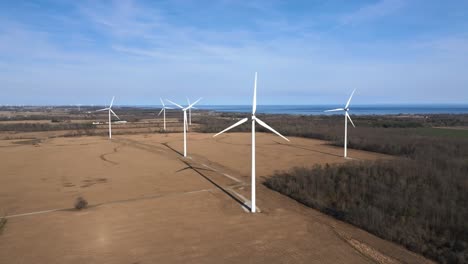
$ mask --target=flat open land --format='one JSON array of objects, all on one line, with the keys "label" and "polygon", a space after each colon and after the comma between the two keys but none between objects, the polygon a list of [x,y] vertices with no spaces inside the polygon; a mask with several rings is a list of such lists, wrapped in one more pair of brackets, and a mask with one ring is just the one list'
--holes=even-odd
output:
[{"label": "flat open land", "polygon": [[[359,229],[304,206],[263,186],[261,182],[276,170],[285,170],[297,166],[310,166],[317,164],[348,162],[342,158],[342,148],[329,146],[323,141],[310,139],[294,138],[287,142],[274,135],[257,132],[257,206],[261,212],[257,214],[248,213],[245,204],[250,197],[250,133],[229,133],[212,139],[212,134],[190,133],[188,137],[188,158],[183,158],[183,139],[181,133],[114,136],[112,142],[105,137],[81,137],[34,140],[0,140],[0,214],[7,215],[8,221],[0,233],[0,263],[244,263],[429,263],[426,259],[390,242],[385,241]],[[380,154],[350,150],[349,155],[356,159],[389,158]],[[89,208],[80,211],[73,209],[75,198],[83,196],[89,203]]]}]

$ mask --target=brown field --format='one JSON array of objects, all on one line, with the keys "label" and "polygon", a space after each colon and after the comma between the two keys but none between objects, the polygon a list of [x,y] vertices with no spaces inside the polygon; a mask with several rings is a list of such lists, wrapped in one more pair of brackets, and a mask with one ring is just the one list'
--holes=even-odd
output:
[{"label": "brown field", "polygon": [[[329,146],[323,141],[291,137],[290,144],[271,134],[257,133],[257,205],[262,213],[248,214],[243,205],[250,196],[250,133],[231,133],[213,139],[211,134],[190,133],[188,144],[189,158],[185,159],[178,153],[183,151],[182,133],[163,134],[118,135],[111,141],[104,137],[43,138],[39,140],[18,139],[0,141],[0,215],[8,215],[8,221],[0,233],[0,263],[313,263],[429,263],[426,259],[390,242],[385,241],[357,228],[329,217],[264,187],[261,182],[276,170],[286,170],[295,166],[344,162],[341,148]],[[380,154],[350,150],[349,155],[356,159],[389,158]],[[79,211],[73,209],[75,198],[83,196],[89,203],[89,208]]]}]

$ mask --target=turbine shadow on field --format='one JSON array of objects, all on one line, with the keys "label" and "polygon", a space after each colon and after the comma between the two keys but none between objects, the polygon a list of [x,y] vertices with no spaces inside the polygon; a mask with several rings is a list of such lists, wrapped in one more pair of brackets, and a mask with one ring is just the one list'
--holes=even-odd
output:
[{"label": "turbine shadow on field", "polygon": [[187,165],[188,168],[185,169],[191,169],[204,178],[212,184],[217,188],[226,194],[231,198],[242,206],[250,211],[252,209],[251,208],[238,198],[225,189],[221,186],[202,173],[200,172],[198,168],[194,167],[186,161],[181,159],[180,158],[181,162],[182,162]]},{"label": "turbine shadow on field", "polygon": [[190,170],[191,169],[196,170],[194,169],[198,170],[202,170],[214,172],[213,170],[203,168],[197,167],[184,167],[184,168],[177,170],[176,173],[186,170]]},{"label": "turbine shadow on field", "polygon": [[180,152],[168,145],[170,144],[167,143],[160,143],[165,146],[171,150],[175,152],[181,156],[183,156],[183,153]]},{"label": "turbine shadow on field", "polygon": [[223,140],[228,139],[230,138],[226,135],[224,136],[222,136],[218,138],[214,138],[214,139],[217,143],[224,144],[232,145],[237,146],[251,146],[251,143],[247,142],[245,143],[243,142],[241,143],[227,142]]}]

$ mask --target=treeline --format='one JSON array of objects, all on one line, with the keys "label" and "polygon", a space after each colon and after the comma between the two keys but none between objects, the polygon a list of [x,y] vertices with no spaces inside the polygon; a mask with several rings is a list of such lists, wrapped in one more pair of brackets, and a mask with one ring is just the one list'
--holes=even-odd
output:
[{"label": "treeline", "polygon": [[[468,115],[464,114],[432,114],[430,115],[378,115],[356,116],[352,116],[353,121],[360,127],[383,128],[410,128],[433,127],[443,127],[468,126]],[[256,116],[265,121],[291,125],[302,128],[312,125],[322,127],[336,126],[338,123],[341,127],[344,123],[344,115],[295,115],[263,114],[259,114]],[[219,126],[218,122],[222,122],[231,119],[240,119],[250,115],[247,113],[219,113],[216,115],[206,116],[208,115],[198,116],[195,118],[197,123],[209,125],[205,129],[214,130],[214,127]]]},{"label": "treeline", "polygon": [[[10,112],[10,114],[6,114],[0,115],[0,121],[21,121],[34,120],[32,121],[41,120],[55,120],[60,122],[64,122],[72,120],[88,120],[107,119],[107,112],[104,111],[100,112],[95,111],[106,107],[108,106],[83,106],[80,108],[67,106],[69,107],[56,107],[52,108],[46,107],[22,108],[18,107],[12,108],[0,107],[0,112],[3,111]],[[158,115],[160,109],[156,108],[119,107],[115,106],[113,109],[121,119],[131,122],[135,122],[144,119],[150,119],[161,118],[163,117]],[[166,112],[166,117],[168,118],[181,116],[181,111],[175,110],[170,110]]]},{"label": "treeline", "polygon": [[[420,126],[413,126],[413,118],[400,118],[400,125],[396,126],[374,126],[373,122],[381,123],[386,122],[394,122],[395,117],[375,116],[371,117],[365,116],[363,117],[352,117],[357,128],[353,128],[348,122],[348,147],[355,149],[370,151],[394,155],[413,156],[415,152],[422,149],[418,146],[423,146],[429,144],[433,144],[433,139],[437,137],[437,133],[432,133],[435,135],[428,135],[422,131]],[[344,138],[344,120],[342,116],[302,116],[280,115],[259,115],[258,117],[270,125],[285,136],[293,136],[319,139],[329,141],[331,145],[342,146]],[[198,131],[206,133],[217,133],[244,117],[246,114],[222,114],[224,115],[213,117],[206,117],[194,119],[201,125]],[[250,131],[250,125],[244,125],[231,130],[233,132],[243,132]],[[440,120],[445,120],[447,116],[443,115],[441,118],[437,116],[425,118],[435,120],[429,124],[439,123]],[[459,138],[451,138],[450,135],[444,137],[449,141],[451,145],[457,145]],[[462,115],[457,115],[456,119],[462,122],[468,116]],[[257,126],[257,131],[264,132],[269,132],[261,126]],[[427,127],[430,132],[432,127]],[[438,146],[442,148],[445,146]],[[426,127],[427,123],[423,126]]]},{"label": "treeline", "polygon": [[64,130],[86,130],[93,129],[96,127],[92,124],[86,123],[56,123],[52,124],[48,123],[13,123],[1,124],[0,122],[0,131],[4,131],[27,132],[49,131]]},{"label": "treeline", "polygon": [[70,117],[68,116],[53,116],[52,119],[50,115],[44,115],[36,114],[34,115],[24,115],[4,116],[0,116],[0,121],[24,121],[31,120],[35,121],[44,120],[62,120],[60,121],[70,120]]},{"label": "treeline", "polygon": [[[339,219],[349,222],[381,237],[401,244],[413,251],[420,253],[441,263],[468,263],[468,193],[468,138],[432,135],[420,135],[418,128],[412,129],[364,127],[350,130],[349,147],[402,156],[390,160],[370,162],[351,162],[340,165],[316,166],[312,168],[296,168],[288,172],[277,173],[265,182],[267,186],[293,198],[304,204],[318,209]],[[342,140],[331,128],[328,137],[336,140],[332,143],[342,145]],[[323,126],[317,130],[321,133],[326,130]],[[285,126],[283,133],[289,133]]]}]

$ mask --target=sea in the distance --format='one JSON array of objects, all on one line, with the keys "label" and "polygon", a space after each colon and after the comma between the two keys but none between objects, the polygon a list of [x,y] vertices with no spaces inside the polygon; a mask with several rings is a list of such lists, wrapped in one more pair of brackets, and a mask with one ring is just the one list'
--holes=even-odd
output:
[{"label": "sea in the distance", "polygon": [[[403,115],[407,114],[411,115],[422,114],[468,114],[468,104],[464,105],[352,105],[350,108],[350,114],[357,115]],[[257,113],[272,114],[283,114],[306,115],[343,114],[340,112],[324,112],[325,110],[343,107],[339,105],[259,105],[257,108]],[[252,107],[248,105],[199,105],[199,109],[216,111],[219,112],[243,112],[248,113],[252,111]]]}]

